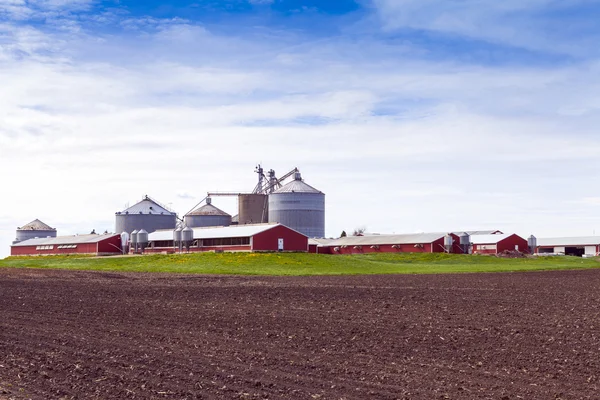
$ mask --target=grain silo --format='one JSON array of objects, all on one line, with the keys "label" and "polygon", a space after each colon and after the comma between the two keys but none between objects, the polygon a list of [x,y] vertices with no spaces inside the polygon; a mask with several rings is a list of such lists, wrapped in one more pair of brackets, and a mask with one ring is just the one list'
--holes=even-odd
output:
[{"label": "grain silo", "polygon": [[139,230],[143,229],[149,233],[153,232],[160,229],[175,229],[177,218],[176,213],[168,210],[157,202],[146,195],[143,200],[128,208],[121,212],[116,212],[116,232],[125,232],[130,233],[135,230]]},{"label": "grain silo", "polygon": [[185,225],[192,228],[197,227],[224,226],[230,226],[232,222],[232,218],[231,215],[212,205],[211,198],[207,197],[205,205],[185,215],[184,220]]},{"label": "grain silo", "polygon": [[268,195],[252,193],[253,194],[240,194],[238,197],[238,221],[239,225],[248,224],[264,223],[268,222],[268,206],[269,202]]},{"label": "grain silo", "polygon": [[309,237],[325,237],[325,194],[307,184],[303,181],[299,172],[294,173],[294,180],[269,195],[268,210],[268,221],[280,223],[301,233]]},{"label": "grain silo", "polygon": [[34,238],[38,238],[57,237],[57,230],[54,228],[52,228],[38,219],[35,220],[21,227],[18,227],[16,231],[16,240],[12,243],[14,244],[30,239]]}]

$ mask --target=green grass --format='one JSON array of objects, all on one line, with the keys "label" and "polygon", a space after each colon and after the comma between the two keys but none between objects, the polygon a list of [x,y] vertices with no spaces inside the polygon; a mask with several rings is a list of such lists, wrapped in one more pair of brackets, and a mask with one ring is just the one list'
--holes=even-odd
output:
[{"label": "green grass", "polygon": [[425,274],[526,271],[600,268],[599,259],[585,259],[573,257],[545,257],[521,259],[507,259],[485,256],[450,255],[441,253],[427,254],[376,254],[345,256],[340,256],[294,253],[197,253],[195,254],[134,256],[130,257],[91,257],[69,256],[25,257],[9,257],[0,261],[0,268],[34,268],[80,270],[184,273],[193,274],[283,275],[296,276],[319,275],[392,274]]}]

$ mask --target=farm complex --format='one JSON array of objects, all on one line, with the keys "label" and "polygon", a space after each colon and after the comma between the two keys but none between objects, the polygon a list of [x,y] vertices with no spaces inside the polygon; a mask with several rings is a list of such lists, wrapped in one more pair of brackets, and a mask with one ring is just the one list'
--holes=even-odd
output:
[{"label": "farm complex", "polygon": [[[432,253],[497,255],[511,253],[552,255],[595,256],[600,253],[600,237],[548,238],[537,238],[533,235],[525,238],[513,233],[504,233],[498,230],[476,231],[428,232],[404,234],[365,234],[325,238],[325,194],[304,181],[297,167],[278,178],[273,170],[265,171],[259,164],[255,169],[259,180],[251,192],[210,192],[182,216],[148,195],[134,205],[115,213],[115,233],[57,236],[57,230],[37,219],[17,229],[16,238],[11,247],[11,256],[82,254],[101,255],[171,253],[214,251],[275,252],[305,252],[334,255],[378,253]],[[217,207],[212,201],[223,196],[237,198],[238,212],[233,216]]]}]

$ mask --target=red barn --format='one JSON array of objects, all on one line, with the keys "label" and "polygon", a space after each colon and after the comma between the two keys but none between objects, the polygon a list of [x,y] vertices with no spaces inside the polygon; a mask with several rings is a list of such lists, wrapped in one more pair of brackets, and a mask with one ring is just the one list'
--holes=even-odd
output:
[{"label": "red barn", "polygon": [[[308,252],[308,237],[286,226],[279,224],[249,224],[247,225],[236,225],[224,227],[213,227],[193,228],[193,240],[188,251],[194,252],[211,251],[282,251]],[[149,234],[149,244],[145,252],[174,252],[173,230],[159,230]]]},{"label": "red barn", "polygon": [[473,254],[498,254],[504,251],[512,251],[529,252],[528,241],[515,234],[494,234],[492,235],[477,235],[471,236],[472,250]]},{"label": "red barn", "polygon": [[[446,233],[419,233],[417,234],[381,235],[349,236],[337,239],[318,247],[319,253],[336,254],[355,254],[385,252],[414,252],[425,253],[448,252],[444,245]],[[450,253],[462,253],[459,244],[459,237],[454,234],[450,234],[453,240],[453,244],[450,249]]]},{"label": "red barn", "polygon": [[20,242],[11,246],[11,256],[32,255],[53,255],[76,254],[85,254],[104,255],[121,254],[121,239],[119,234],[105,234],[101,235],[93,234],[84,235],[66,236],[42,238],[34,238]]}]

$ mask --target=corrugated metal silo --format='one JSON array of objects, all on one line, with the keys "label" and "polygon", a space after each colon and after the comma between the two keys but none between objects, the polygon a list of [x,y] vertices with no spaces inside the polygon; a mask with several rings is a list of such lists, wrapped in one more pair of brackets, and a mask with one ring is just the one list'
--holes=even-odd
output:
[{"label": "corrugated metal silo", "polygon": [[238,198],[238,222],[240,225],[245,224],[249,224],[264,223],[268,222],[269,212],[268,213],[269,199],[267,194],[240,194]]},{"label": "corrugated metal silo", "polygon": [[160,229],[175,229],[176,225],[176,213],[168,210],[147,196],[145,196],[143,200],[121,212],[116,212],[116,232],[126,232],[130,233],[135,230],[139,230],[143,229],[150,233]]},{"label": "corrugated metal silo", "polygon": [[191,212],[184,217],[184,223],[189,227],[199,227],[222,226],[230,226],[232,222],[232,216],[211,204],[211,198],[207,198],[205,205]]},{"label": "corrugated metal silo", "polygon": [[16,240],[12,243],[14,244],[30,239],[34,238],[38,238],[57,237],[57,230],[54,228],[52,228],[38,219],[35,220],[21,227],[17,228],[16,233]]},{"label": "corrugated metal silo", "polygon": [[280,223],[308,236],[309,237],[325,237],[325,194],[302,181],[300,173],[296,173],[293,181],[279,189],[269,196],[269,222],[275,222]]}]

